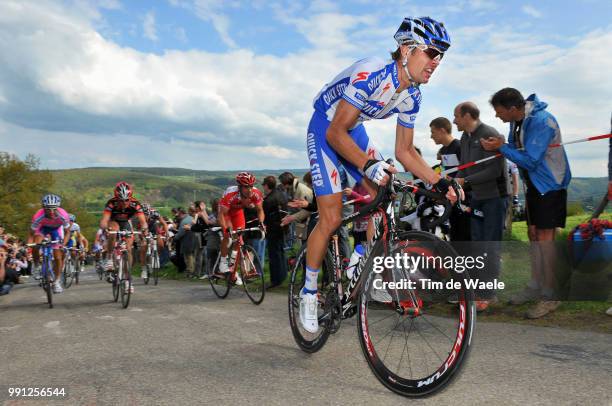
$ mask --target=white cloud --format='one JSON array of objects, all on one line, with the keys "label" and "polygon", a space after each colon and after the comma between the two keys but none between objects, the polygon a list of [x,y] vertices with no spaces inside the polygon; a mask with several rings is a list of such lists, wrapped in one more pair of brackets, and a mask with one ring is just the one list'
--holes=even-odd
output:
[{"label": "white cloud", "polygon": [[152,41],[157,41],[158,39],[156,31],[156,26],[155,15],[153,11],[149,11],[145,16],[143,20],[143,36],[148,39]]},{"label": "white cloud", "polygon": [[523,5],[521,9],[524,13],[532,17],[536,18],[540,18],[542,17],[542,13],[537,9],[534,7],[530,5]]},{"label": "white cloud", "polygon": [[[125,165],[157,165],[215,169],[306,167],[304,136],[312,108],[312,98],[328,80],[355,60],[368,55],[384,56],[395,27],[381,27],[382,16],[342,15],[322,2],[316,6],[326,11],[308,15],[299,3],[277,15],[304,35],[311,46],[280,56],[261,54],[238,48],[222,53],[169,50],[158,56],[118,45],[97,33],[93,16],[52,3],[5,1],[0,2],[0,53],[11,56],[0,67],[0,150],[9,148],[5,134],[19,135],[10,148],[19,153],[36,152],[47,162],[76,166],[108,164],[108,156]],[[506,134],[508,128],[495,117],[487,102],[491,94],[504,86],[514,86],[527,95],[533,91],[550,104],[549,110],[558,118],[565,141],[607,132],[612,86],[607,78],[612,70],[612,30],[602,29],[558,46],[536,41],[531,34],[498,24],[453,29],[453,46],[429,84],[423,87],[423,105],[417,121],[415,141],[432,163],[437,148],[429,138],[429,122],[438,115],[451,116],[454,105],[463,100],[473,100],[481,107],[483,120]],[[579,147],[568,147],[574,175],[604,176],[606,156],[595,142]],[[386,156],[393,153],[395,119],[366,123],[367,132]],[[85,152],[75,161],[62,160],[61,153],[43,149],[49,139]],[[223,16],[220,2],[197,2]],[[126,151],[117,151],[117,142],[127,145]]]}]

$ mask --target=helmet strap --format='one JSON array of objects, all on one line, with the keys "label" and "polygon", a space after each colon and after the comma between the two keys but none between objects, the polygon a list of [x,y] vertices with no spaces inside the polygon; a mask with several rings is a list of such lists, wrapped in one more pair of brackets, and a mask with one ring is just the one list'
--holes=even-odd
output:
[{"label": "helmet strap", "polygon": [[[403,56],[402,62],[402,66],[405,73],[408,79],[409,83],[409,87],[413,86],[417,88],[419,84],[415,81],[414,80],[410,74],[407,67],[408,62],[408,58],[407,56]],[[412,46],[410,49],[413,50]]]}]

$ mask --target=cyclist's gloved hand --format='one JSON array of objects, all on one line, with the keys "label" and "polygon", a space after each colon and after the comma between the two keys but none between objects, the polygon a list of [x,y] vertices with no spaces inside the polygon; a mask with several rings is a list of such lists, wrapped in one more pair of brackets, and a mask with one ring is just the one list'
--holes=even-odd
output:
[{"label": "cyclist's gloved hand", "polygon": [[519,204],[519,197],[515,195],[516,196],[513,196],[512,202],[513,206],[518,206]]},{"label": "cyclist's gloved hand", "polygon": [[450,187],[451,183],[445,178],[441,178],[438,182],[433,185],[433,189],[444,194],[446,194],[448,191]]},{"label": "cyclist's gloved hand", "polygon": [[392,166],[384,161],[371,159],[366,162],[363,168],[363,172],[367,178],[368,178],[378,185],[380,185],[384,177],[388,175],[386,171]]}]

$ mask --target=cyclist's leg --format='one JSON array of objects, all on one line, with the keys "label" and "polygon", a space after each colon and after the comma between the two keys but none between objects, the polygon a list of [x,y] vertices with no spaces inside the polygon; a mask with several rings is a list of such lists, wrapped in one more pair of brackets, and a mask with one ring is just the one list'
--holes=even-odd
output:
[{"label": "cyclist's leg", "polygon": [[[32,250],[32,254],[34,262],[34,263],[38,268],[40,265],[40,251],[39,247],[35,246]],[[40,244],[44,238],[44,236],[38,232],[37,231],[33,238],[33,243],[38,244]]]},{"label": "cyclist's leg", "polygon": [[[370,159],[383,160],[384,158],[377,148],[369,138],[362,124],[351,131],[350,135],[357,145],[367,154]],[[340,160],[342,164],[346,169],[350,176],[354,179],[356,183],[360,183],[368,192],[372,199],[376,198],[377,190],[376,185],[371,181],[363,176],[363,174],[353,165],[340,156]],[[366,233],[367,237],[367,243],[371,242],[372,237],[374,233],[374,216],[370,216],[368,223],[368,228]]]},{"label": "cyclist's leg", "polygon": [[330,123],[322,114],[315,112],[309,124],[307,138],[307,148],[314,191],[316,196],[319,213],[319,219],[317,224],[310,234],[307,242],[308,246],[306,258],[306,284],[303,292],[313,294],[317,291],[317,280],[316,276],[321,267],[331,235],[340,224],[341,220],[342,198],[342,189],[338,171],[339,159],[337,154],[326,141],[326,132]]}]

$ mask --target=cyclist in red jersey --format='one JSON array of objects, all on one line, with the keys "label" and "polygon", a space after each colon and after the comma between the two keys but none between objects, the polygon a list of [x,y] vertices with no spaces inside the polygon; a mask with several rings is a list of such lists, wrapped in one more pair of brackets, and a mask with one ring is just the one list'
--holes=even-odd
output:
[{"label": "cyclist in red jersey", "polygon": [[[228,187],[219,203],[219,213],[218,217],[219,223],[223,230],[223,239],[221,245],[221,257],[218,270],[222,273],[229,273],[229,269],[227,259],[230,241],[230,233],[232,229],[241,229],[245,228],[245,218],[243,208],[247,207],[256,208],[259,225],[262,229],[265,217],[262,204],[263,202],[263,196],[261,192],[253,186],[256,180],[255,176],[248,172],[240,172],[236,177],[237,185]],[[236,284],[241,284],[239,275]],[[234,257],[236,253],[234,251],[231,256]]]},{"label": "cyclist in red jersey", "polygon": [[[113,231],[126,230],[132,230],[130,219],[135,216],[138,220],[140,224],[140,230],[146,234],[148,230],[147,222],[141,205],[138,200],[132,197],[133,192],[131,186],[126,182],[118,182],[114,191],[114,197],[108,201],[104,210],[100,224],[100,229]],[[107,251],[111,253],[116,239],[115,235],[109,233],[107,241]],[[132,254],[133,236],[127,238],[130,267],[133,262]],[[108,259],[106,266],[107,271],[112,269],[112,260]]]}]

